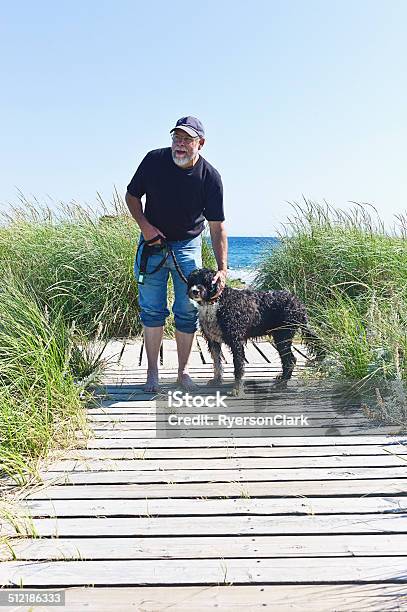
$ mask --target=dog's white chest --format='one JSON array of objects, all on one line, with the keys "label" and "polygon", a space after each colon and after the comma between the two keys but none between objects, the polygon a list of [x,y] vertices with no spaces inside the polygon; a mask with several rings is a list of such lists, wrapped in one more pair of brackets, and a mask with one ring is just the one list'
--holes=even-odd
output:
[{"label": "dog's white chest", "polygon": [[217,320],[217,316],[218,302],[213,304],[199,304],[199,319],[201,328],[204,333],[209,339],[222,344],[222,333]]}]

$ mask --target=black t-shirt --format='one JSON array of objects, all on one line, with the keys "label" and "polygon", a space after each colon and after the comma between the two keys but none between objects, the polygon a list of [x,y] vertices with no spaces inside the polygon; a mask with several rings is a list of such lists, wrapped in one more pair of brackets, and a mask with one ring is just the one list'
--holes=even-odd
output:
[{"label": "black t-shirt", "polygon": [[140,199],[146,193],[146,201],[144,215],[150,223],[162,231],[169,240],[184,240],[195,237],[201,233],[204,227],[204,219],[211,221],[224,221],[222,181],[219,172],[201,156],[192,168],[184,169],[178,167],[173,160],[171,148],[163,148],[149,152],[142,161],[127,188],[128,193]]}]

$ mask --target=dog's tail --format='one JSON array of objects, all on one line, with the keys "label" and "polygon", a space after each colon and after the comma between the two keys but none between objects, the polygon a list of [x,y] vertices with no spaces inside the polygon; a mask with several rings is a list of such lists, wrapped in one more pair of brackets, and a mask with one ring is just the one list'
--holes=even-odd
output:
[{"label": "dog's tail", "polygon": [[319,361],[323,359],[326,355],[326,350],[321,339],[310,327],[308,323],[301,325],[301,332],[302,340],[307,348],[312,357]]}]

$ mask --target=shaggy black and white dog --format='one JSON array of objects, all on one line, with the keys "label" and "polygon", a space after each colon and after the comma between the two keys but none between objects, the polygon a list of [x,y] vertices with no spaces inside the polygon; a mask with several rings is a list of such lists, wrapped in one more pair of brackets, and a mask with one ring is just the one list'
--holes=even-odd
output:
[{"label": "shaggy black and white dog", "polygon": [[198,269],[189,274],[187,291],[190,299],[198,305],[200,326],[207,343],[214,362],[214,377],[209,384],[221,384],[223,372],[220,355],[222,342],[231,348],[233,356],[235,382],[232,395],[238,396],[242,390],[242,378],[244,374],[244,345],[249,338],[272,335],[282,363],[282,374],[278,377],[280,381],[288,381],[292,375],[296,360],[291,348],[294,335],[300,329],[306,342],[316,338],[312,331],[308,328],[306,311],[304,306],[295,295],[285,290],[262,291],[248,290],[239,290],[225,287],[218,299],[212,299],[219,288],[211,283],[216,273],[208,269]]}]

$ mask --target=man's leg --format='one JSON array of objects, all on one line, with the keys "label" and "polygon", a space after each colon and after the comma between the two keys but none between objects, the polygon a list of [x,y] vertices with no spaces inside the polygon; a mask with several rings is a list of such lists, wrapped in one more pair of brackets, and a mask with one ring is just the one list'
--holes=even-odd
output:
[{"label": "man's leg", "polygon": [[157,327],[148,327],[144,326],[144,347],[146,351],[148,364],[147,379],[143,388],[145,392],[159,392],[158,356],[163,336],[163,326]]},{"label": "man's leg", "polygon": [[[163,335],[163,328],[166,317],[170,314],[167,305],[167,286],[169,269],[164,265],[161,269],[150,275],[145,276],[144,284],[138,284],[138,298],[140,309],[140,317],[144,327],[144,347],[146,351],[148,363],[147,378],[144,388],[144,392],[159,392],[158,357]],[[162,259],[162,253],[158,253],[150,258],[148,264],[148,270],[152,270]],[[138,266],[139,262],[135,262],[134,270],[136,279],[138,277]]]},{"label": "man's leg", "polygon": [[[199,387],[191,379],[188,372],[188,360],[190,355],[195,332],[198,327],[198,314],[197,307],[192,303],[187,294],[187,288],[185,283],[180,277],[174,266],[171,266],[171,272],[173,281],[175,298],[173,308],[176,332],[175,330],[178,356],[178,382],[185,390],[192,390]],[[178,263],[185,277],[188,277],[191,272],[196,269],[202,267],[201,250],[201,237],[200,236],[191,240],[173,244],[173,249]]]},{"label": "man's leg", "polygon": [[175,333],[178,357],[178,373],[177,382],[186,389],[193,389],[198,387],[191,379],[188,372],[188,362],[194,337],[194,333],[187,333],[176,329]]}]

